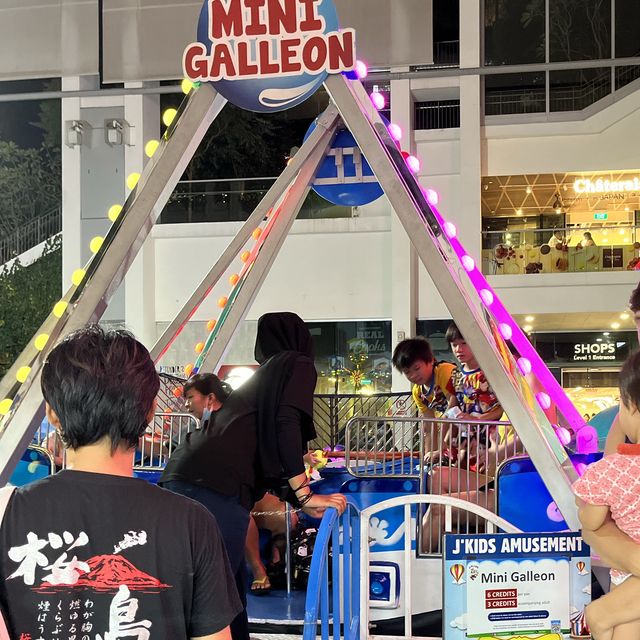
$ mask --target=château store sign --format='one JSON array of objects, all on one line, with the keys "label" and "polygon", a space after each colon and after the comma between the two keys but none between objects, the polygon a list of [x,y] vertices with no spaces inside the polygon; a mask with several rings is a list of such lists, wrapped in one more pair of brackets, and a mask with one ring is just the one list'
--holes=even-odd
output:
[{"label": "ch\u00e2teau store sign", "polygon": [[340,29],[336,10],[332,0],[205,0],[198,24],[197,41],[187,45],[183,55],[183,71],[190,80],[212,82],[216,90],[236,106],[259,112],[279,111],[295,106],[311,95],[330,74],[353,70],[355,66],[355,33],[353,29]]}]

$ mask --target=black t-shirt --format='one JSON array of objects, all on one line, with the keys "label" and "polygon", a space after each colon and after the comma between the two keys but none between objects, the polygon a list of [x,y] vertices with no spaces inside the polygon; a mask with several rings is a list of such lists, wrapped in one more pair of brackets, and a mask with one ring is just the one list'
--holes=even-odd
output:
[{"label": "black t-shirt", "polygon": [[[264,382],[263,377],[264,372],[259,369],[247,382],[228,397],[221,409],[213,414],[200,430],[190,433],[172,455],[163,472],[160,483],[176,479],[207,487],[228,496],[238,496],[242,505],[250,510],[256,497],[265,492],[256,486],[256,451],[257,447],[256,412],[258,386]],[[304,471],[303,455],[307,443],[302,441],[300,422],[307,418],[305,411],[308,400],[307,396],[312,396],[316,370],[306,362],[298,362],[295,366],[290,379],[283,392],[277,417],[278,448],[283,470],[283,479],[297,475]]]},{"label": "black t-shirt", "polygon": [[101,640],[129,637],[153,640],[179,640],[212,634],[226,627],[242,609],[217,524],[209,512],[196,502],[134,478],[67,470],[16,490],[9,503],[0,531],[0,603],[12,637],[53,640]]}]

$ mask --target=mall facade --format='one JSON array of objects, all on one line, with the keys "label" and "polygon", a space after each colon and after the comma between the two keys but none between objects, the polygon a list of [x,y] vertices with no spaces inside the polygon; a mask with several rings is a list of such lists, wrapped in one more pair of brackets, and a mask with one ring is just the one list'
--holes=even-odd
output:
[{"label": "mall facade", "polygon": [[[627,311],[629,295],[640,279],[634,268],[640,259],[640,156],[636,139],[640,124],[640,6],[631,0],[458,0],[405,0],[401,2],[337,1],[342,23],[357,29],[359,56],[370,64],[366,87],[386,95],[388,117],[403,130],[402,146],[421,159],[420,183],[438,192],[440,212],[457,226],[460,239],[584,415],[616,403],[616,371],[637,343],[634,323]],[[89,257],[89,239],[108,228],[107,210],[128,195],[124,177],[145,165],[144,141],[161,134],[161,97],[179,85],[181,51],[192,38],[199,6],[185,1],[104,7],[99,17],[94,3],[51,4],[36,10],[54,26],[40,48],[28,48],[35,13],[13,0],[14,7],[0,10],[0,46],[13,53],[0,80],[42,77],[60,78],[63,127],[63,280]],[[417,332],[429,337],[440,357],[450,357],[443,335],[451,316],[385,197],[363,207],[328,207],[310,198],[295,224],[224,361],[228,368],[251,365],[256,320],[263,312],[286,309],[299,313],[309,324],[316,342],[320,393],[376,392],[407,389],[406,382],[392,371],[389,358],[396,342]],[[258,180],[213,180],[197,184],[181,183],[141,251],[105,319],[124,324],[152,345],[233,237],[273,177]],[[207,335],[207,323],[220,313],[215,301],[229,289],[225,281],[203,303],[160,364],[166,371],[179,373],[194,358],[193,347]],[[302,109],[299,117],[313,117],[327,101],[321,93]],[[158,38],[158,23],[175,27]]]}]

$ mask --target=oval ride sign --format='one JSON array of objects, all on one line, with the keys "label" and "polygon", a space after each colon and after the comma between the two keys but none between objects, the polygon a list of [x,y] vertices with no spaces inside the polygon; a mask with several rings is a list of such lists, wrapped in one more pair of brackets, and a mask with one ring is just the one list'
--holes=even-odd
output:
[{"label": "oval ride sign", "polygon": [[336,10],[332,0],[205,0],[198,24],[198,41],[188,45],[183,54],[183,69],[185,76],[194,81],[211,81],[218,92],[233,104],[245,109],[261,112],[281,111],[299,104],[315,92],[329,74],[352,70],[355,66],[355,33],[353,29],[339,29]]}]

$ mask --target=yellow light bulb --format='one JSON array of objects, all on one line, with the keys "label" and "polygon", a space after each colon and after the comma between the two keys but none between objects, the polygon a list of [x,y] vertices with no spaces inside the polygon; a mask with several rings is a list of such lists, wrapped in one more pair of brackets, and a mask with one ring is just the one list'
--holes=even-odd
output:
[{"label": "yellow light bulb", "polygon": [[239,280],[239,275],[237,274],[232,274],[229,278],[229,283],[233,286],[235,286]]},{"label": "yellow light bulb", "polygon": [[247,262],[250,256],[250,252],[248,251],[244,251],[240,256],[241,261],[245,263]]},{"label": "yellow light bulb", "polygon": [[145,146],[145,153],[150,159],[154,155],[158,148],[160,144],[158,140],[152,139],[147,142]]},{"label": "yellow light bulb", "polygon": [[65,312],[69,304],[65,301],[61,300],[54,305],[53,310],[53,315],[58,318],[61,318],[62,316]]},{"label": "yellow light bulb", "polygon": [[259,239],[262,233],[262,229],[258,227],[252,232],[252,236],[255,240]]},{"label": "yellow light bulb", "polygon": [[90,251],[94,254],[98,253],[104,242],[104,238],[100,236],[96,236],[91,239],[89,247],[90,247]]},{"label": "yellow light bulb", "polygon": [[133,190],[136,186],[137,185],[140,178],[140,173],[135,172],[128,175],[126,181],[127,187],[131,190]]},{"label": "yellow light bulb", "polygon": [[193,370],[194,366],[193,364],[187,364],[184,369],[185,376],[188,378],[191,374]]},{"label": "yellow light bulb", "polygon": [[181,89],[184,94],[187,95],[189,94],[194,85],[192,81],[190,79],[186,78],[182,80],[181,85]]},{"label": "yellow light bulb", "polygon": [[42,333],[44,334],[40,334],[35,338],[34,343],[35,348],[39,351],[42,351],[45,347],[48,341],[50,336],[47,334]]},{"label": "yellow light bulb", "polygon": [[108,213],[108,217],[111,222],[115,222],[118,218],[123,208],[121,205],[115,204],[109,208]]},{"label": "yellow light bulb", "polygon": [[169,108],[163,113],[162,118],[163,123],[168,127],[172,124],[177,114],[177,110],[173,108]]},{"label": "yellow light bulb", "polygon": [[207,324],[207,330],[212,332],[218,322],[214,319],[210,320],[209,320]]},{"label": "yellow light bulb", "polygon": [[200,342],[195,345],[195,352],[198,354],[202,353],[203,349],[204,351],[204,346],[205,346],[203,342]]},{"label": "yellow light bulb", "polygon": [[228,298],[225,296],[223,296],[218,299],[217,304],[219,308],[224,308],[226,305],[228,301]]},{"label": "yellow light bulb", "polygon": [[13,399],[7,398],[1,401],[0,402],[0,415],[6,415],[9,411],[13,403]]},{"label": "yellow light bulb", "polygon": [[85,270],[81,268],[79,268],[74,271],[72,275],[72,282],[75,286],[79,286],[82,282],[83,281],[86,274]]},{"label": "yellow light bulb", "polygon": [[31,370],[31,367],[27,366],[21,366],[16,373],[16,378],[20,383],[24,383],[26,380]]}]

